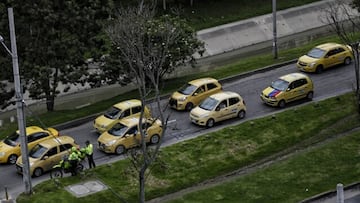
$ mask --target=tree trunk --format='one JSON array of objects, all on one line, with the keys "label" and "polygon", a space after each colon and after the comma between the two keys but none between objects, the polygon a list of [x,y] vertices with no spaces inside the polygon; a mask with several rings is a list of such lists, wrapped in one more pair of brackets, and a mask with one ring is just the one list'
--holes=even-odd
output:
[{"label": "tree trunk", "polygon": [[47,111],[50,112],[54,111],[54,101],[55,97],[51,95],[47,95],[46,99],[46,103]]},{"label": "tree trunk", "polygon": [[139,202],[141,203],[145,203],[145,172],[147,168],[147,164],[145,162],[144,164],[140,171],[139,172],[139,182],[140,186],[139,195]]}]

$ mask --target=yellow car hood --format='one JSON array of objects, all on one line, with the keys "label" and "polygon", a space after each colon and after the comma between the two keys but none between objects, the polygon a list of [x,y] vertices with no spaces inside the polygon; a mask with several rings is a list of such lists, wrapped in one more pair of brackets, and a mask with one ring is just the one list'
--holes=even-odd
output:
[{"label": "yellow car hood", "polygon": [[264,89],[262,93],[263,93],[263,95],[270,97],[275,97],[282,93],[282,91],[275,89],[271,87],[266,87],[268,88]]},{"label": "yellow car hood", "polygon": [[118,137],[110,135],[108,132],[105,132],[103,133],[99,136],[98,141],[102,143],[107,143],[113,140],[118,139]]},{"label": "yellow car hood", "polygon": [[201,116],[209,113],[210,111],[203,109],[199,107],[195,107],[192,111],[191,109],[191,114],[193,114],[195,116],[201,117]]},{"label": "yellow car hood", "polygon": [[313,58],[307,55],[302,55],[304,56],[301,56],[298,60],[305,63],[309,64],[310,63],[315,62],[319,60],[318,58]]},{"label": "yellow car hood", "polygon": [[178,92],[174,92],[171,97],[176,100],[183,99],[183,98],[188,96],[189,95],[185,95]]},{"label": "yellow car hood", "polygon": [[[34,163],[40,160],[39,158],[37,159],[33,158],[29,156],[29,163]],[[20,165],[24,164],[23,163],[22,160],[22,156],[20,156],[17,160],[17,162],[16,163]]]},{"label": "yellow car hood", "polygon": [[96,124],[102,127],[105,126],[103,127],[108,128],[108,126],[116,122],[116,119],[110,119],[106,117],[103,115],[100,116],[95,119],[95,124]]},{"label": "yellow car hood", "polygon": [[11,146],[8,145],[3,142],[0,142],[0,152],[7,152],[15,149],[15,147]]}]

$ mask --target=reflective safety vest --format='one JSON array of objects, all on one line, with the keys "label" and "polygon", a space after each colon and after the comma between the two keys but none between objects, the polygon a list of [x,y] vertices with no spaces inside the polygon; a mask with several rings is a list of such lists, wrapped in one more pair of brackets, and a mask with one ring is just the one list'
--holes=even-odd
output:
[{"label": "reflective safety vest", "polygon": [[93,154],[93,145],[92,144],[88,144],[90,145],[86,146],[85,150],[86,148],[86,154],[89,155]]},{"label": "reflective safety vest", "polygon": [[77,152],[75,151],[73,152],[69,155],[68,161],[69,160],[79,160],[79,157]]}]

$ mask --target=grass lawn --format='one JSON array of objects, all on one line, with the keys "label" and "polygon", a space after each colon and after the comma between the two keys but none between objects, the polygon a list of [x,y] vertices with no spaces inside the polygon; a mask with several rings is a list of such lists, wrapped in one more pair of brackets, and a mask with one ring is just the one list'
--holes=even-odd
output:
[{"label": "grass lawn", "polygon": [[[342,96],[293,108],[277,114],[275,119],[271,116],[249,121],[192,139],[162,149],[159,159],[153,166],[147,178],[146,197],[150,199],[180,190],[201,182],[238,169],[295,146],[299,149],[305,148],[310,144],[324,140],[336,134],[341,133],[360,126],[359,117],[356,113],[353,95],[347,94]],[[60,179],[62,186],[82,181],[98,178],[113,189],[76,199],[62,188],[57,187],[52,181],[44,182],[34,188],[35,194],[30,197],[22,194],[16,202],[47,202],[51,199],[57,202],[119,202],[118,195],[130,202],[137,202],[138,186],[137,175],[132,169],[128,159],[113,164],[103,165],[96,168],[82,177]],[[274,201],[287,198],[289,193],[296,192],[293,199],[302,199],[314,194],[319,193],[332,188],[335,180],[324,177],[328,170],[336,166],[336,171],[347,170],[354,167],[356,159],[350,154],[337,154],[326,161],[315,161],[311,164],[317,164],[318,174],[306,174],[309,180],[305,180],[305,175],[296,173],[306,171],[310,166],[302,160],[296,164],[290,164],[281,168],[287,168],[290,173],[281,178],[281,182],[292,181],[296,177],[301,177],[298,183],[292,183],[287,187],[283,188]],[[268,172],[263,174],[259,173],[259,181],[251,183],[248,187],[253,188],[254,192],[249,194],[248,200],[265,197],[268,192],[280,190],[269,182],[263,185],[261,181],[270,180],[274,174]],[[350,173],[343,173],[335,181],[340,181],[346,184],[356,179],[359,174],[354,171]],[[300,180],[312,182],[304,187],[311,188],[311,193],[298,192],[291,184],[301,184]],[[353,148],[359,147],[359,142],[351,140],[349,144]],[[266,191],[261,197],[256,191]],[[317,185],[325,185],[321,187],[314,187]],[[323,156],[311,156],[314,158]],[[326,154],[330,152],[321,152]],[[328,156],[332,156],[331,152]]]},{"label": "grass lawn", "polygon": [[249,175],[238,178],[230,182],[222,184],[212,188],[192,193],[176,200],[170,201],[171,203],[190,202],[204,203],[211,202],[237,202],[256,203],[260,202],[273,203],[285,203],[298,202],[304,199],[325,191],[335,190],[338,183],[349,184],[360,180],[360,155],[359,151],[360,145],[360,132],[357,132],[337,140],[319,148],[302,153],[291,158]]}]

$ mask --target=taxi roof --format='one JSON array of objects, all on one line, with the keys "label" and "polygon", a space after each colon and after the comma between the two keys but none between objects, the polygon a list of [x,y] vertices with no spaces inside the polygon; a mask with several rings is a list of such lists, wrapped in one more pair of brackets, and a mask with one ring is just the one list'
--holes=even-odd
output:
[{"label": "taxi roof", "polygon": [[291,73],[280,77],[280,79],[290,82],[294,81],[301,78],[307,78],[309,77],[304,74],[300,73]]},{"label": "taxi roof", "polygon": [[315,47],[318,48],[325,50],[328,50],[334,48],[334,47],[343,46],[343,45],[337,43],[331,42],[327,43],[321,44]]},{"label": "taxi roof", "polygon": [[201,78],[194,80],[193,80],[189,82],[188,83],[195,86],[199,86],[209,83],[218,83],[218,81],[217,80],[213,78],[208,77],[206,78]]},{"label": "taxi roof", "polygon": [[[41,132],[48,131],[38,126],[28,126],[27,128],[26,126],[25,132],[26,130],[26,134],[27,136],[36,132]],[[18,130],[17,129],[16,133],[20,134],[20,131]]]},{"label": "taxi roof", "polygon": [[132,99],[124,101],[118,103],[114,105],[113,106],[119,109],[126,109],[130,107],[137,106],[141,105],[141,101],[137,99]]},{"label": "taxi roof", "polygon": [[74,143],[75,142],[73,138],[68,136],[59,136],[61,137],[51,138],[53,139],[48,139],[39,143],[41,145],[47,148],[51,148],[51,147],[59,145],[59,143],[64,144],[70,143]]},{"label": "taxi roof", "polygon": [[210,96],[211,97],[217,100],[219,100],[232,97],[239,97],[240,95],[238,93],[229,91],[224,91],[222,92],[216,93]]}]

